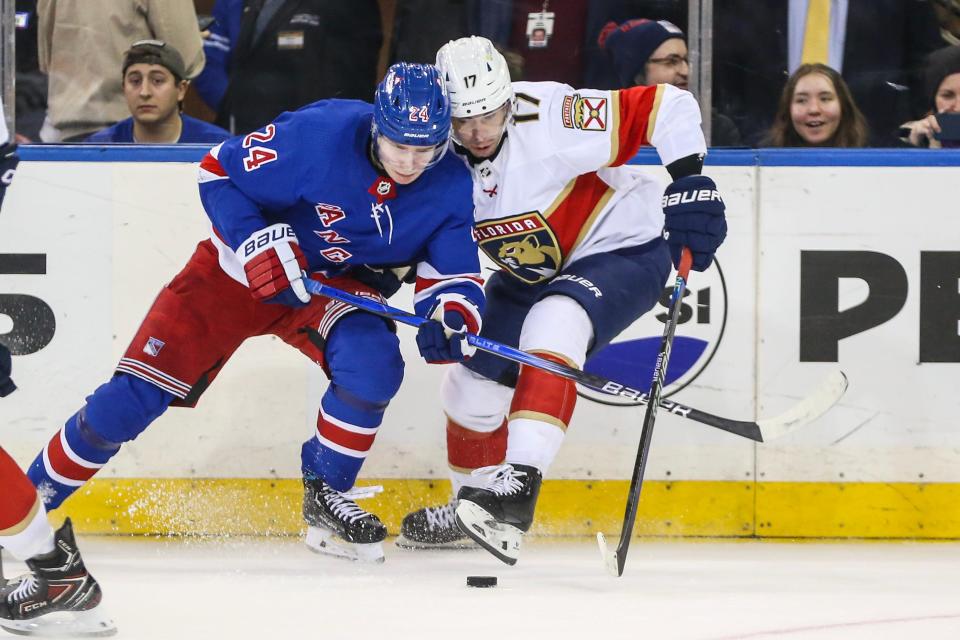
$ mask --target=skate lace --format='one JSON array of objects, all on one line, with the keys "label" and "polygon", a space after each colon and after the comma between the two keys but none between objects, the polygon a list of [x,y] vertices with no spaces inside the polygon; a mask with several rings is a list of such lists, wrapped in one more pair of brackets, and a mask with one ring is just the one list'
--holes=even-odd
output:
[{"label": "skate lace", "polygon": [[383,491],[382,486],[367,486],[365,487],[355,487],[345,492],[338,492],[329,488],[324,492],[324,499],[334,515],[341,519],[348,520],[352,523],[370,514],[357,505],[355,501],[370,498]]},{"label": "skate lace", "polygon": [[438,529],[447,529],[455,526],[455,502],[450,502],[444,505],[436,507],[427,507],[425,510],[427,525],[431,530]]},{"label": "skate lace", "polygon": [[473,471],[471,475],[476,476],[488,476],[484,488],[499,496],[509,495],[515,493],[523,488],[523,484],[519,478],[526,476],[526,472],[516,470],[510,463],[479,468]]},{"label": "skate lace", "polygon": [[20,578],[18,586],[7,596],[8,602],[13,603],[25,600],[35,594],[39,587],[39,582],[34,575],[30,574]]}]

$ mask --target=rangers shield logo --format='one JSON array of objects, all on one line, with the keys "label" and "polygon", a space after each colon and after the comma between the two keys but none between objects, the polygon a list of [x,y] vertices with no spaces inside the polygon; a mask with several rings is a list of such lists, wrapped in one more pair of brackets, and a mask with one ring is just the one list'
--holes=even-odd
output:
[{"label": "rangers shield logo", "polygon": [[480,247],[488,257],[498,265],[522,281],[533,284],[554,277],[562,263],[562,253],[555,235],[545,220],[537,210],[512,217],[478,223],[474,229],[474,236]]}]

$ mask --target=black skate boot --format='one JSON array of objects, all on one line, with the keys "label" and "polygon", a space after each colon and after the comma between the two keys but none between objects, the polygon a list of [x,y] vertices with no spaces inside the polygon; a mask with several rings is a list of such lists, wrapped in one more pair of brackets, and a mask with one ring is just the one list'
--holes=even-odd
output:
[{"label": "black skate boot", "polygon": [[488,468],[492,478],[485,488],[463,487],[458,494],[459,505],[456,510],[456,520],[461,529],[474,540],[503,562],[513,565],[517,562],[523,535],[532,525],[535,507],[543,477],[535,467],[517,464],[504,464]]},{"label": "black skate boot", "polygon": [[426,507],[406,515],[402,521],[400,534],[395,542],[397,546],[409,549],[476,549],[477,545],[460,528],[455,521],[456,498],[451,498],[450,502],[443,505],[432,507]]},{"label": "black skate boot", "polygon": [[310,549],[318,553],[368,562],[384,562],[382,543],[388,531],[377,516],[361,509],[354,500],[371,497],[381,491],[382,487],[356,487],[346,492],[337,492],[321,479],[312,475],[305,475],[303,513],[308,526],[305,542]]},{"label": "black skate boot", "polygon": [[0,588],[0,627],[14,634],[34,635],[110,636],[116,633],[116,627],[100,606],[102,592],[98,583],[86,569],[75,541],[69,517],[55,534],[53,552],[25,560],[30,572]]}]

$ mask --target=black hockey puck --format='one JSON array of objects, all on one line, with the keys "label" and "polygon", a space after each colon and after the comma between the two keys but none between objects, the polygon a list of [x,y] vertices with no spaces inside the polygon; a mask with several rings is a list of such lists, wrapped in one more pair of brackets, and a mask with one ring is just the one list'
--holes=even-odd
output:
[{"label": "black hockey puck", "polygon": [[472,587],[487,588],[497,586],[497,577],[493,576],[468,576],[466,580],[466,585]]}]

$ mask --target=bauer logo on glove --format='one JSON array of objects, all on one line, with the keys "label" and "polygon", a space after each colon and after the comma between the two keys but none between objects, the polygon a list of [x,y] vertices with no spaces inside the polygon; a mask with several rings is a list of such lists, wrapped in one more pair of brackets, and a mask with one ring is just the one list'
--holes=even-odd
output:
[{"label": "bauer logo on glove", "polygon": [[683,203],[694,202],[702,202],[715,200],[723,202],[718,190],[714,189],[710,190],[706,190],[691,191],[666,195],[662,199],[662,207],[673,206]]},{"label": "bauer logo on glove", "polygon": [[288,224],[278,223],[257,231],[241,244],[236,253],[243,266],[251,294],[255,299],[270,303],[277,303],[295,307],[307,305],[311,300],[303,282],[304,272],[307,268],[307,262],[300,248],[294,231]]},{"label": "bauer logo on glove", "polygon": [[693,270],[704,271],[710,266],[717,248],[721,245],[727,234],[724,203],[713,180],[704,175],[692,175],[680,178],[666,188],[662,201],[665,218],[663,236],[668,244],[674,265],[679,266],[682,247],[689,247],[693,257]]}]

